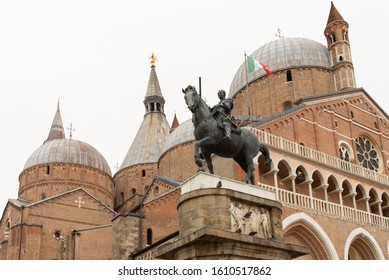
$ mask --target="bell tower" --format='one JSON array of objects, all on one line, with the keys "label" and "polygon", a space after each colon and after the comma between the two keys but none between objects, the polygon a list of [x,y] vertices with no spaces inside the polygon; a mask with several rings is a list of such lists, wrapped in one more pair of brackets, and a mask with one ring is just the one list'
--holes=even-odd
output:
[{"label": "bell tower", "polygon": [[356,87],[354,72],[354,69],[352,61],[350,45],[348,33],[348,24],[343,18],[338,11],[331,1],[331,6],[326,28],[325,29],[324,34],[327,40],[327,46],[330,52],[333,70],[335,87],[337,91],[345,88]]}]

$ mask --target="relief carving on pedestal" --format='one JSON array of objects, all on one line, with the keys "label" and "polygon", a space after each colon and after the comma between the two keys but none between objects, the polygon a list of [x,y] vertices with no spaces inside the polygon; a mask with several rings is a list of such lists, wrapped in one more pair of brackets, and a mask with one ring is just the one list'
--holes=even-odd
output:
[{"label": "relief carving on pedestal", "polygon": [[229,210],[231,214],[231,230],[234,232],[267,239],[272,238],[273,235],[271,227],[270,213],[266,208],[253,205],[247,205],[240,202],[231,202]]}]

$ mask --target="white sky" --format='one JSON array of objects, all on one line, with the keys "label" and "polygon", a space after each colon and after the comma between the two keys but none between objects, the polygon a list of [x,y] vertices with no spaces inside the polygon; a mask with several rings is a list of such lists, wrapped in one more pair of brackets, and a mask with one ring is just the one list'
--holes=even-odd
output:
[{"label": "white sky", "polygon": [[[176,111],[180,123],[192,117],[183,100],[181,89],[190,84],[198,85],[198,77],[202,76],[202,93],[211,105],[217,102],[217,90],[223,88],[228,92],[233,77],[244,58],[244,51],[250,54],[264,44],[275,39],[275,33],[279,27],[283,36],[308,38],[327,45],[323,33],[327,22],[331,0],[262,1],[254,0],[225,1],[201,0],[194,1],[174,0],[155,1],[103,0],[41,0],[0,0],[0,212],[9,198],[17,198],[18,178],[28,158],[43,142],[47,137],[59,98],[64,128],[72,123],[76,129],[73,138],[89,143],[104,155],[115,174],[117,164],[121,164],[143,119],[144,113],[143,101],[146,91],[150,70],[148,57],[153,51],[159,58],[156,69],[162,91],[166,101],[165,112],[170,124]],[[371,96],[385,111],[389,113],[389,95],[385,80],[388,76],[389,57],[388,52],[389,1],[335,0],[334,5],[349,24],[349,33],[357,86],[365,88]]]}]

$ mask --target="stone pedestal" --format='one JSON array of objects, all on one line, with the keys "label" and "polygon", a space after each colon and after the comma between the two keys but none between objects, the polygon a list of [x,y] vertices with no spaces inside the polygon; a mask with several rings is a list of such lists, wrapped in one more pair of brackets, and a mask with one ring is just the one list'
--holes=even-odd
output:
[{"label": "stone pedestal", "polygon": [[181,185],[181,196],[177,203],[179,218],[179,239],[158,249],[155,254],[156,258],[171,259],[272,259],[278,260],[294,258],[309,253],[309,249],[305,247],[284,243],[281,216],[281,204],[275,200],[275,192],[271,187],[250,185],[205,173],[199,173]]}]

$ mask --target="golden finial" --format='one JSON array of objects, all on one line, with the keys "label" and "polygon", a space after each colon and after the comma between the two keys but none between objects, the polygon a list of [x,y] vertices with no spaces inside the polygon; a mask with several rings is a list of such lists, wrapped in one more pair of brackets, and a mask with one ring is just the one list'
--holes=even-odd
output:
[{"label": "golden finial", "polygon": [[149,56],[151,66],[153,67],[155,66],[155,62],[159,61],[158,60],[158,58],[153,52],[150,57]]}]

